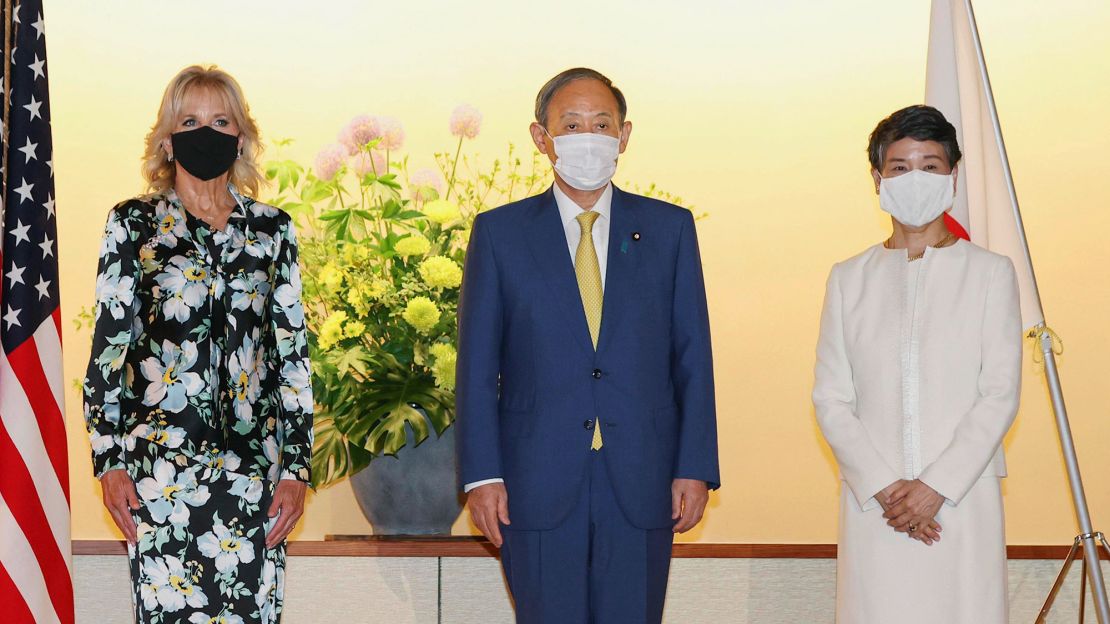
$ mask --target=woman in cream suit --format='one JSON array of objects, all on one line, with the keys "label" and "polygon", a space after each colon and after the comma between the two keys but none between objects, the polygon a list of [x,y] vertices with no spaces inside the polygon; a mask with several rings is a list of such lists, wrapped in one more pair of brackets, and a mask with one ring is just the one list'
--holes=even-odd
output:
[{"label": "woman in cream suit", "polygon": [[1001,444],[1018,408],[1021,369],[1021,323],[1015,274],[1010,260],[951,235],[943,218],[952,205],[960,153],[954,128],[939,111],[927,106],[911,106],[881,121],[870,137],[869,155],[880,206],[892,216],[893,232],[888,239],[833,267],[828,281],[818,344],[813,398],[820,427],[836,457],[842,479],[839,532],[837,616],[838,624],[1001,624],[1008,621],[1005,543],[1000,478],[1006,476]]}]

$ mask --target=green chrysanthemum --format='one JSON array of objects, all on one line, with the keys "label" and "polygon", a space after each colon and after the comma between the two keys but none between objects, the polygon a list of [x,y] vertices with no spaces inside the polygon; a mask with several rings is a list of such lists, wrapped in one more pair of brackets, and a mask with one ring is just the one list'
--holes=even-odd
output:
[{"label": "green chrysanthemum", "polygon": [[418,272],[425,283],[434,288],[455,288],[461,284],[462,272],[458,264],[451,259],[441,256],[434,256],[422,261],[418,268]]},{"label": "green chrysanthemum", "polygon": [[440,319],[441,312],[434,302],[426,297],[420,296],[410,300],[402,314],[403,319],[421,333],[427,333],[436,326]]},{"label": "green chrysanthemum", "polygon": [[395,252],[402,257],[407,257],[423,255],[429,251],[431,247],[430,242],[422,236],[418,235],[412,235],[398,241],[394,247]]},{"label": "green chrysanthemum", "polygon": [[443,343],[435,343],[428,349],[434,359],[431,369],[436,380],[436,385],[441,388],[449,390],[454,389],[457,354],[453,346]]},{"label": "green chrysanthemum", "polygon": [[457,220],[461,218],[461,213],[458,205],[453,202],[441,199],[426,202],[423,208],[424,215],[430,220],[441,225]]}]

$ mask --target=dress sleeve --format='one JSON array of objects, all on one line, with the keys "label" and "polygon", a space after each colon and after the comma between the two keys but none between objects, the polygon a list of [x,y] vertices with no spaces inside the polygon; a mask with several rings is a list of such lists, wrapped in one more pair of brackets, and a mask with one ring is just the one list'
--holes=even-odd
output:
[{"label": "dress sleeve", "polygon": [[306,329],[301,295],[302,291],[295,229],[291,219],[287,219],[282,225],[276,239],[279,246],[274,273],[274,295],[270,304],[270,323],[275,339],[280,376],[280,415],[278,429],[278,439],[281,451],[281,479],[292,479],[309,483],[311,479],[311,456],[313,441],[313,403]]},{"label": "dress sleeve", "polygon": [[91,355],[83,384],[84,414],[92,448],[94,473],[98,478],[108,471],[125,468],[124,423],[121,418],[120,401],[125,381],[125,362],[132,338],[132,328],[138,302],[137,291],[141,270],[129,221],[122,207],[118,207],[109,214],[101,246],[95,290],[95,320]]},{"label": "dress sleeve", "polygon": [[855,387],[844,336],[843,305],[837,270],[835,266],[828,280],[817,347],[813,399],[817,421],[836,458],[841,474],[862,508],[866,510],[877,506],[874,496],[884,488],[900,479],[900,475],[886,463],[872,441],[867,431],[855,413],[856,399]]},{"label": "dress sleeve", "polygon": [[977,383],[979,396],[968,412],[962,417],[948,446],[920,475],[919,479],[946,498],[952,504],[958,504],[985,471],[1016,416],[1020,398],[1022,346],[1022,327],[1016,273],[1009,258],[998,261],[987,290],[984,316],[982,320],[981,365]]}]

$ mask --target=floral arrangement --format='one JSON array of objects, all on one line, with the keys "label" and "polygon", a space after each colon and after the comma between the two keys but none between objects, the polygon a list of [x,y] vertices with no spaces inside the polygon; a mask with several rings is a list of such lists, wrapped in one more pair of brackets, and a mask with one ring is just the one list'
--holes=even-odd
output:
[{"label": "floral arrangement", "polygon": [[[550,183],[550,173],[537,151],[523,160],[511,143],[507,155],[483,169],[475,157],[463,154],[464,143],[479,135],[482,117],[477,109],[464,105],[454,109],[448,129],[458,139],[453,153],[435,153],[435,168],[410,170],[409,158],[401,154],[405,137],[401,123],[390,117],[357,115],[340,131],[337,142],[320,150],[310,170],[291,160],[277,160],[266,163],[265,176],[277,186],[277,195],[267,201],[293,214],[297,220],[304,298],[312,364],[313,388],[317,405],[313,467],[314,485],[328,484],[364,469],[374,456],[394,455],[406,445],[408,427],[416,445],[427,439],[433,429],[441,435],[454,420],[454,384],[457,336],[456,314],[465,250],[474,216],[482,211],[536,193]],[[278,141],[279,149],[290,141]]]}]

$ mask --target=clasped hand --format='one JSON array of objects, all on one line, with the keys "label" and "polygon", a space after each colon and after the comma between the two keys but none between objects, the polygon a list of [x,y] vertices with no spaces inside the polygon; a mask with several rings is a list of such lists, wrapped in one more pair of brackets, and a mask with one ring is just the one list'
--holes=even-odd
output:
[{"label": "clasped hand", "polygon": [[875,496],[884,511],[883,517],[888,520],[887,524],[897,532],[904,533],[928,545],[940,540],[942,528],[934,519],[944,502],[944,497],[920,480],[899,480],[886,487]]}]

